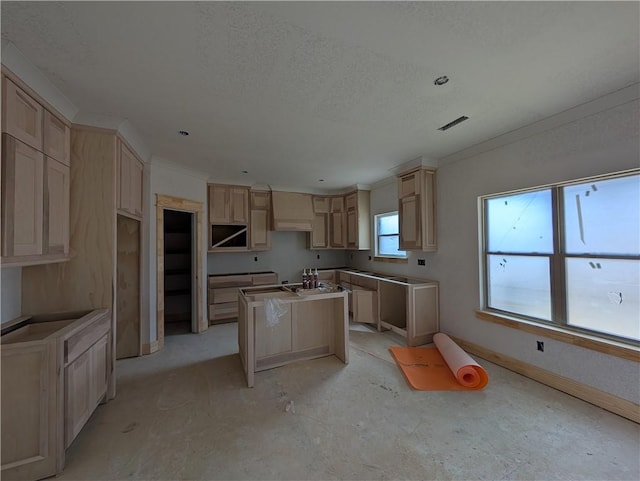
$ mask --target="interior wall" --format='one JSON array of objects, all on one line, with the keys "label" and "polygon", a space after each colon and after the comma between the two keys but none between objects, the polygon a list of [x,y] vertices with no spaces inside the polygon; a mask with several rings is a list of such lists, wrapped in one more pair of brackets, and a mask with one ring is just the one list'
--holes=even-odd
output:
[{"label": "interior wall", "polygon": [[1,303],[1,315],[0,324],[21,316],[21,297],[22,271],[22,267],[3,267],[0,269],[1,277],[0,281]]},{"label": "interior wall", "polygon": [[[440,325],[442,331],[492,350],[640,404],[640,381],[637,363],[546,338],[544,352],[536,351],[536,341],[541,337],[477,319],[473,312],[479,307],[478,196],[630,169],[640,167],[640,101],[634,100],[478,155],[441,166],[437,173],[438,249],[437,253],[411,253],[409,263],[404,265],[368,262],[370,252],[358,253],[350,264],[359,268],[433,279],[440,282]],[[375,209],[396,205],[395,183],[372,190],[372,204]],[[417,257],[426,258],[427,268],[417,266]]]},{"label": "interior wall", "polygon": [[286,232],[272,231],[271,236],[271,250],[260,252],[234,253],[208,253],[208,274],[214,274],[265,271],[273,271],[278,273],[280,282],[285,281],[292,283],[301,281],[302,271],[306,268],[322,269],[342,267],[346,266],[346,256],[344,250],[308,250],[307,232]]}]

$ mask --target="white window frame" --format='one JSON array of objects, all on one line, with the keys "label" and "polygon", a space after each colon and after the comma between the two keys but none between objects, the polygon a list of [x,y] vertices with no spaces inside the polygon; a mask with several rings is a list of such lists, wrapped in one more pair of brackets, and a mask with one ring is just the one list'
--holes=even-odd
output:
[{"label": "white window frame", "polygon": [[398,217],[398,223],[399,221],[399,211],[391,211],[387,212],[374,215],[374,233],[375,255],[376,258],[389,259],[397,259],[406,260],[408,257],[407,251],[398,251],[403,253],[397,255],[387,254],[381,254],[379,251],[379,239],[381,236],[392,235],[400,235],[400,225],[396,234],[378,234],[378,221],[380,218],[394,216]]},{"label": "white window frame", "polygon": [[[632,346],[639,347],[640,342],[636,340],[613,335],[595,330],[587,329],[567,324],[567,303],[565,263],[567,258],[578,257],[589,257],[589,255],[575,255],[566,253],[562,242],[564,226],[564,215],[562,209],[561,189],[572,185],[590,182],[595,182],[628,176],[640,175],[640,168],[632,170],[531,188],[488,195],[479,197],[479,230],[480,294],[480,302],[481,310],[487,313],[505,317],[511,321],[537,325],[543,327],[547,326],[586,335],[603,340],[619,342]],[[551,305],[552,320],[548,321],[512,312],[496,309],[489,307],[489,275],[487,261],[490,254],[511,254],[505,252],[489,251],[487,244],[488,231],[486,209],[487,200],[543,190],[550,190],[552,196],[553,236],[553,253],[546,255],[550,260]],[[623,259],[640,260],[640,255],[610,255],[598,254],[597,258],[612,259]],[[538,253],[519,253],[515,255],[534,256],[540,256]]]}]

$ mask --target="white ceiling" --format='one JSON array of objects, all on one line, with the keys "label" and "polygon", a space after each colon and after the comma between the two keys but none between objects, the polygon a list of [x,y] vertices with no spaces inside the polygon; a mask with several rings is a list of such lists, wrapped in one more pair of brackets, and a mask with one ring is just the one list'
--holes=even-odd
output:
[{"label": "white ceiling", "polygon": [[[337,189],[358,183],[368,184],[389,176],[395,167],[419,156],[438,159],[640,81],[640,4],[636,2],[238,2],[1,2],[2,39],[16,46],[79,110],[79,116],[98,115],[129,120],[155,157],[176,161],[220,181],[267,184],[305,189]],[[470,119],[445,133],[436,129],[462,115]],[[434,79],[445,74],[451,79],[447,86],[435,87]],[[177,135],[181,128],[190,132],[188,138]]]}]

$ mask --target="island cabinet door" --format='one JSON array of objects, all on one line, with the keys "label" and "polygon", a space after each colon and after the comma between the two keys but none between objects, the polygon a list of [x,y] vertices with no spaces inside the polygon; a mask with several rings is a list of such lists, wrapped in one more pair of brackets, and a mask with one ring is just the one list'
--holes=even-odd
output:
[{"label": "island cabinet door", "polygon": [[262,359],[282,354],[289,353],[292,351],[292,320],[291,309],[287,307],[286,312],[276,320],[271,322],[267,319],[265,307],[261,306],[255,309],[255,355],[257,367],[260,367],[258,362]]},{"label": "island cabinet door", "polygon": [[353,322],[377,324],[378,317],[377,312],[377,292],[356,286],[352,286],[352,304],[351,309],[353,317],[352,318]]}]

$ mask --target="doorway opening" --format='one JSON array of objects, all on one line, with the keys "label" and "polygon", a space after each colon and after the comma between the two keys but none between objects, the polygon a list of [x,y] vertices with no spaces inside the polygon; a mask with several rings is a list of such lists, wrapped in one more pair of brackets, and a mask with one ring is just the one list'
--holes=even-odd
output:
[{"label": "doorway opening", "polygon": [[[203,261],[204,245],[202,240],[203,236],[203,203],[186,199],[160,194],[156,194],[156,314],[156,328],[157,340],[150,343],[149,348],[145,353],[155,352],[163,347],[165,332],[165,268],[173,269],[173,263],[165,267],[166,258],[165,253],[165,215],[172,216],[171,212],[187,213],[189,220],[183,222],[189,225],[190,232],[191,272],[190,276],[191,282],[191,324],[188,332],[202,332],[208,328],[207,318],[203,315]],[[178,311],[172,310],[169,314],[174,314]]]},{"label": "doorway opening", "polygon": [[165,335],[172,335],[196,332],[197,328],[193,324],[193,315],[195,311],[194,300],[194,281],[193,277],[194,261],[194,233],[194,213],[165,209],[164,215],[164,319]]}]

